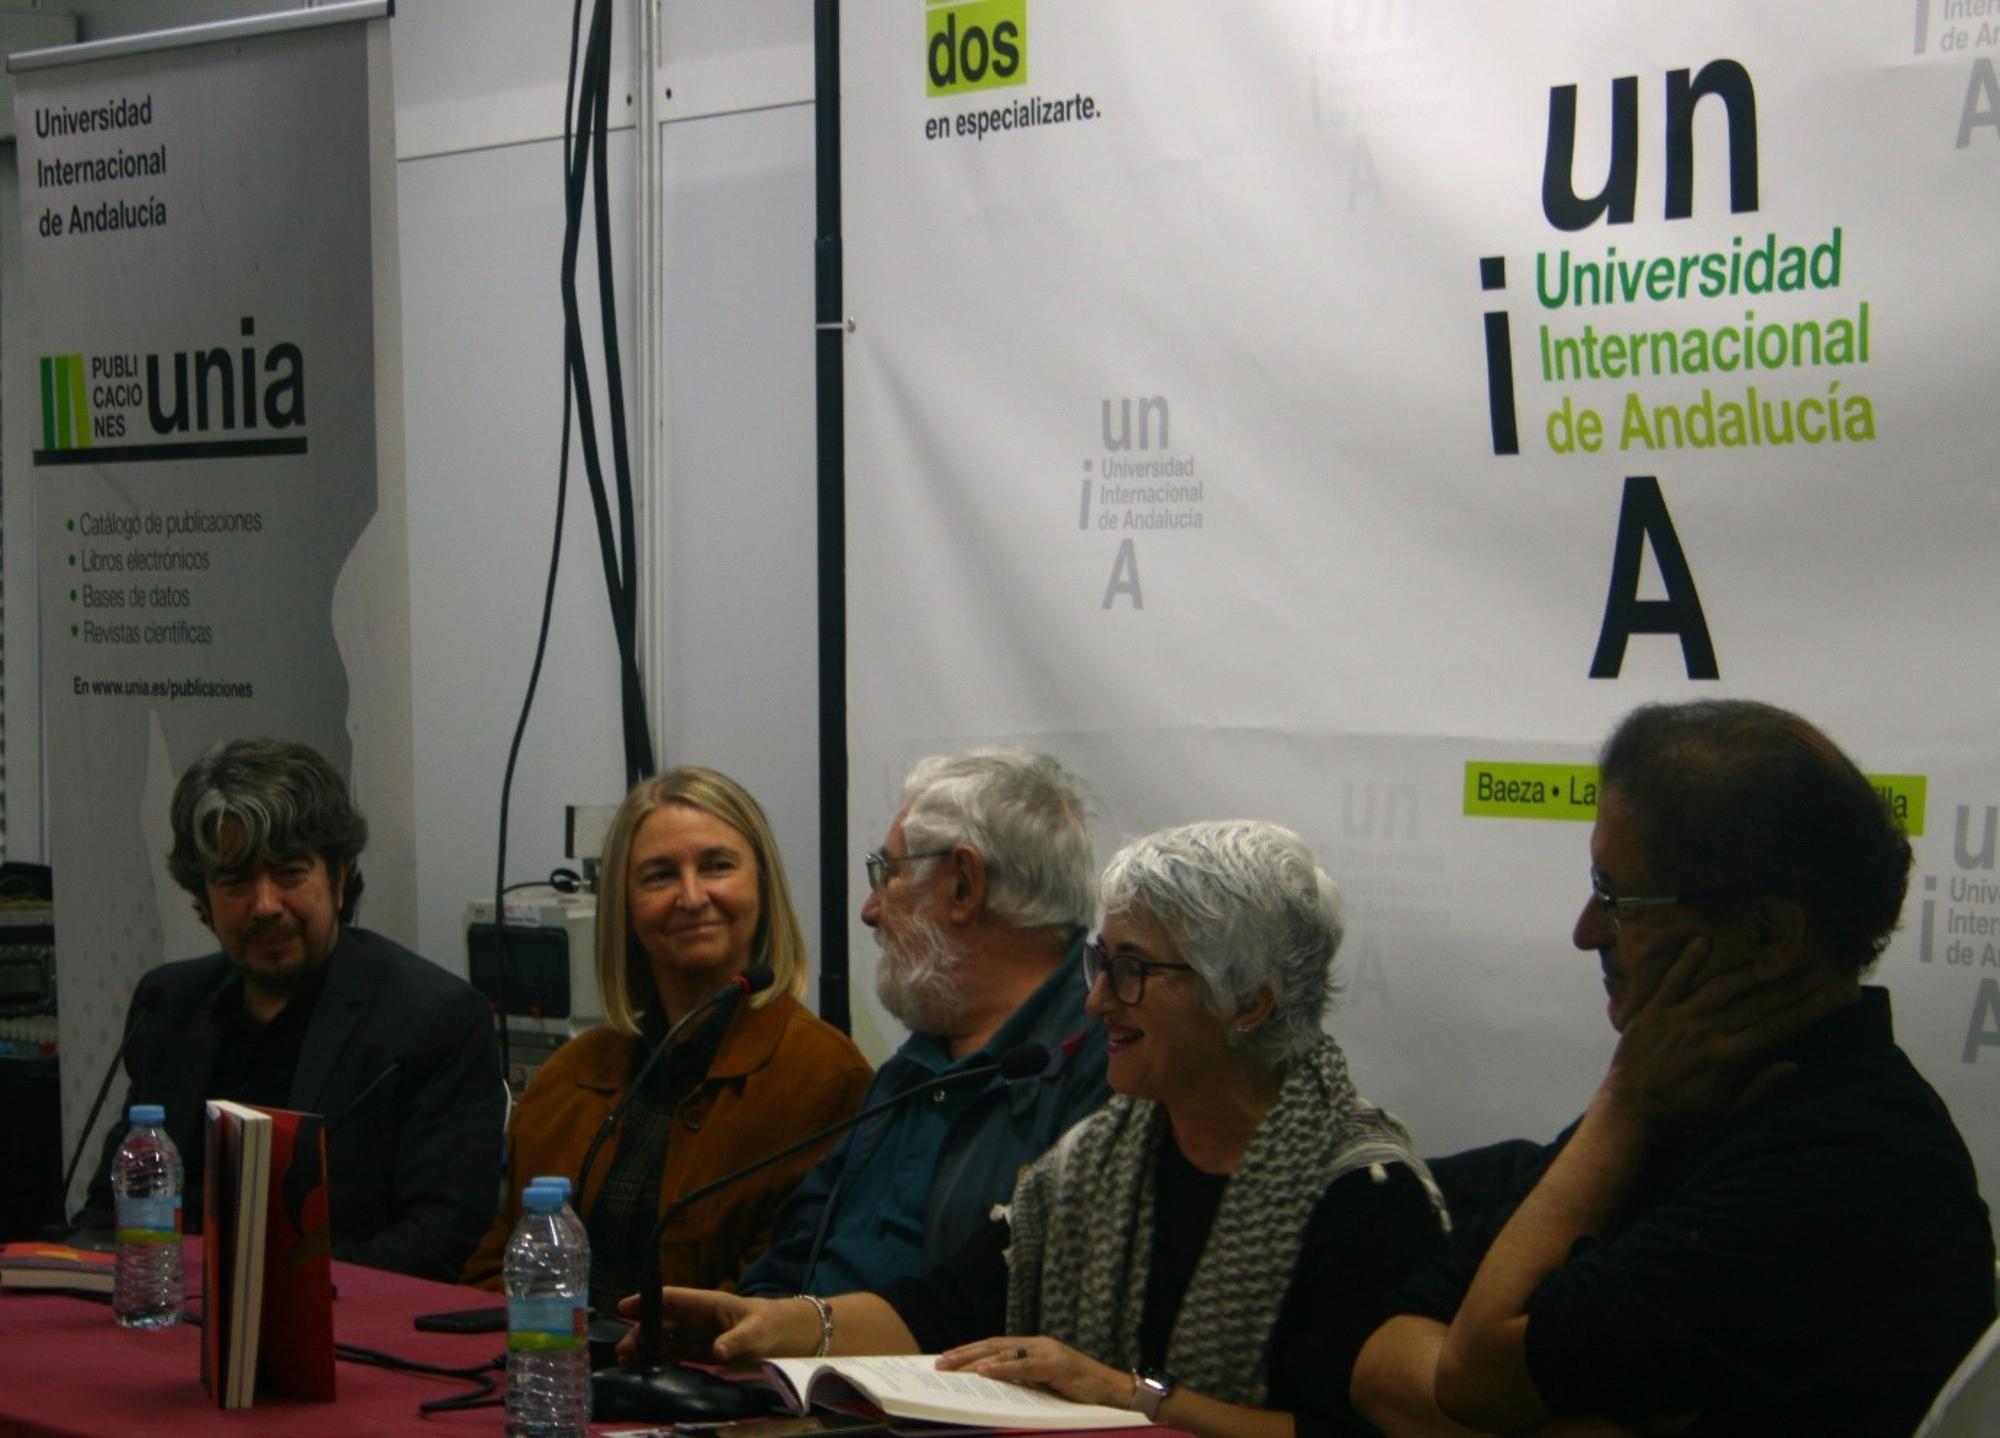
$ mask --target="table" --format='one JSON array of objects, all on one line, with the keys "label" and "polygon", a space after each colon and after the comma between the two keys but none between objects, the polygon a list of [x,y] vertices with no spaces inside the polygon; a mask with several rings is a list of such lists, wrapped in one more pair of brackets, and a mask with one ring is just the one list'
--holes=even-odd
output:
[{"label": "table", "polygon": [[[405,1435],[418,1431],[500,1434],[504,1425],[503,1409],[492,1407],[420,1418],[417,1404],[471,1387],[457,1380],[397,1372],[341,1360],[336,1366],[336,1403],[262,1397],[248,1410],[226,1411],[214,1406],[200,1380],[200,1330],[190,1325],[149,1332],[118,1329],[107,1304],[64,1294],[9,1291],[0,1294],[0,1433],[18,1435],[92,1438],[143,1433],[263,1435]],[[503,1352],[505,1336],[419,1333],[410,1324],[416,1314],[468,1308],[499,1301],[496,1295],[340,1262],[333,1263],[335,1341],[381,1350],[414,1360],[458,1367],[472,1366]],[[201,1240],[184,1243],[193,1309],[201,1282]]]},{"label": "table", "polygon": [[[186,1324],[155,1332],[118,1329],[108,1303],[56,1292],[6,1291],[0,1293],[0,1428],[6,1438],[120,1438],[143,1433],[254,1435],[258,1438],[323,1438],[327,1435],[502,1434],[505,1412],[498,1406],[420,1416],[418,1403],[470,1389],[466,1381],[398,1372],[343,1360],[336,1364],[336,1401],[330,1404],[261,1396],[251,1409],[229,1411],[214,1406],[200,1380],[200,1329]],[[335,1341],[453,1368],[473,1366],[504,1352],[504,1334],[457,1335],[417,1332],[411,1322],[417,1314],[473,1308],[500,1300],[494,1294],[335,1261],[333,1265]],[[192,1310],[199,1310],[202,1242],[199,1236],[183,1241]],[[1115,1429],[1116,1438],[1186,1438],[1166,1428]],[[628,1433],[647,1425],[626,1421],[590,1427],[593,1434]]]}]

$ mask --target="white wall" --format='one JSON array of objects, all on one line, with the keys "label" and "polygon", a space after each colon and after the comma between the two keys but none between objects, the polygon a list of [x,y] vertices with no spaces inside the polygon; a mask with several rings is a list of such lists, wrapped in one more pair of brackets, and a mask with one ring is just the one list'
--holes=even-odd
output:
[{"label": "white wall", "polygon": [[[654,742],[661,762],[705,762],[739,776],[770,811],[815,952],[818,896],[812,316],[812,21],[810,0],[665,0],[658,75],[661,273],[642,277],[633,261],[634,207],[644,195],[635,130],[634,4],[615,11],[613,73],[628,79],[613,101],[610,159],[617,297],[632,419],[640,284],[659,284],[661,499],[640,514],[658,565],[642,633],[643,664],[660,674]],[[500,781],[534,646],[554,513],[561,407],[561,124],[571,5],[565,0],[400,0],[393,23],[406,386],[419,922],[413,941],[428,956],[463,971],[463,906],[493,887]],[[561,862],[563,805],[615,802],[623,785],[612,638],[580,457],[573,460],[561,582],[542,685],[515,779],[507,878],[534,878]],[[86,0],[75,5],[85,39],[294,7],[255,0]],[[30,705],[9,666],[9,750],[26,742],[16,720]],[[14,533],[21,513],[11,465],[6,529]],[[595,335],[594,285],[584,282],[585,332]],[[600,376],[596,400],[608,467],[608,422]],[[8,818],[40,826],[10,795]]]}]

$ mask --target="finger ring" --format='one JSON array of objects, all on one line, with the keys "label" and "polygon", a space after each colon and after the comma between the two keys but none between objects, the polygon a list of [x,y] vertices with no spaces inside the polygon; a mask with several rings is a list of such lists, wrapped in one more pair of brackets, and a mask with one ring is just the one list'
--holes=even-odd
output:
[{"label": "finger ring", "polygon": [[1028,1351],[1025,1346],[1017,1346],[1014,1357],[1018,1360],[1025,1360],[1028,1356]]}]

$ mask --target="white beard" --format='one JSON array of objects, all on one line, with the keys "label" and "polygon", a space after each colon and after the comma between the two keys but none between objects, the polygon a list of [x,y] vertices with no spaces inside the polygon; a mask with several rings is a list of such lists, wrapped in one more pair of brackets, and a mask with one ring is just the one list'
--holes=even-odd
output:
[{"label": "white beard", "polygon": [[876,971],[876,994],[888,1011],[914,1033],[945,1034],[953,1032],[963,1007],[963,986],[958,972],[965,954],[954,947],[941,927],[927,915],[915,914],[907,921],[908,938],[893,942],[881,928],[874,933],[882,956]]}]

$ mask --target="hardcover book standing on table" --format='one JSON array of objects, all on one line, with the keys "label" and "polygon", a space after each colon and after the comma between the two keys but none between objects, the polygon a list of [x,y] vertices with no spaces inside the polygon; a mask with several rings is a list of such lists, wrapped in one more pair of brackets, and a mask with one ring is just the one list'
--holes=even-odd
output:
[{"label": "hardcover book standing on table", "polygon": [[320,1116],[212,1100],[207,1103],[204,1256],[206,1306],[202,1345],[202,1380],[222,1408],[249,1407],[258,1388],[291,1396],[331,1401],[335,1395],[324,1123]]}]

